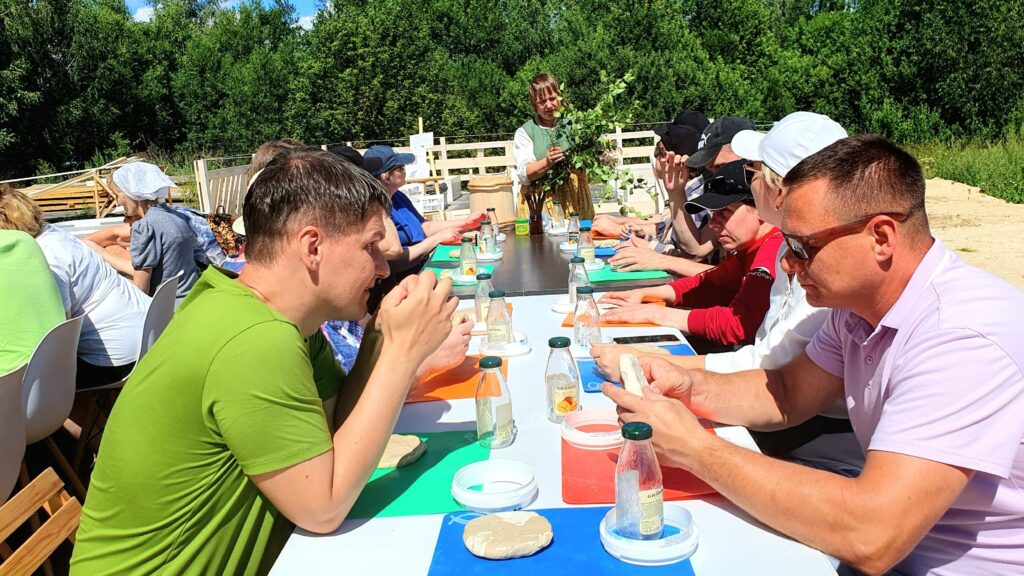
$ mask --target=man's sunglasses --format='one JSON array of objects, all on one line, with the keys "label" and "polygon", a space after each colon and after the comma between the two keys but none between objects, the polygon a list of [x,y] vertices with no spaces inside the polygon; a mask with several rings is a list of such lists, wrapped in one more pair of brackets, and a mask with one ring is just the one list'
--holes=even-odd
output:
[{"label": "man's sunglasses", "polygon": [[892,212],[886,212],[874,213],[840,225],[804,235],[795,235],[783,233],[784,240],[792,254],[799,260],[809,261],[827,244],[841,237],[857,233],[872,219],[879,216],[887,216],[901,223],[907,220],[916,209],[912,209],[904,213]]}]

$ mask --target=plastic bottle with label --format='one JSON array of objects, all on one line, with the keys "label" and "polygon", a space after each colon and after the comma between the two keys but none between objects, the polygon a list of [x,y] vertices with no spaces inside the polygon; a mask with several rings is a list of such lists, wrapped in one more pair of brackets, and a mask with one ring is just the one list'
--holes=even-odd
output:
[{"label": "plastic bottle with label", "polygon": [[569,301],[573,307],[577,301],[577,294],[576,289],[580,286],[591,286],[589,275],[585,266],[585,260],[581,257],[575,256],[570,259],[570,269],[568,279],[568,289]]},{"label": "plastic bottle with label", "polygon": [[480,273],[476,275],[477,283],[477,287],[474,298],[475,318],[477,323],[486,323],[490,302],[489,294],[493,289],[491,281],[492,275],[489,273]]},{"label": "plastic bottle with label", "polygon": [[586,226],[580,228],[579,239],[577,245],[577,256],[584,258],[585,263],[588,267],[595,261],[595,247],[590,227]]},{"label": "plastic bottle with label", "polygon": [[476,406],[477,420],[476,425],[478,440],[484,448],[499,449],[511,445],[515,440],[517,433],[513,415],[510,393],[501,370],[502,358],[494,356],[485,356],[480,361],[481,374],[476,391]]},{"label": "plastic bottle with label", "polygon": [[478,243],[480,248],[480,252],[485,253],[493,253],[493,250],[491,246],[491,221],[485,218],[481,223],[478,238]]},{"label": "plastic bottle with label", "polygon": [[489,345],[500,345],[511,344],[513,341],[513,333],[511,320],[505,300],[505,292],[500,290],[493,290],[488,293],[490,301],[487,313],[487,329],[486,340]]},{"label": "plastic bottle with label", "polygon": [[580,223],[578,211],[570,211],[569,221],[567,227],[567,241],[569,244],[573,244],[577,243],[579,238]]},{"label": "plastic bottle with label", "polygon": [[622,426],[623,444],[617,461],[615,477],[616,490],[615,511],[617,531],[622,537],[644,540],[659,539],[664,527],[663,482],[662,473],[650,440],[653,433],[652,426],[643,422],[630,422]]},{"label": "plastic bottle with label", "polygon": [[578,286],[576,290],[577,298],[574,314],[574,337],[576,344],[585,350],[589,350],[592,342],[601,343],[600,314],[597,304],[593,297],[593,286]]},{"label": "plastic bottle with label", "polygon": [[463,237],[461,241],[461,248],[459,258],[459,263],[460,267],[459,271],[462,276],[475,277],[478,272],[478,267],[476,255],[472,239],[468,237]]},{"label": "plastic bottle with label", "polygon": [[548,413],[548,419],[552,422],[561,423],[569,413],[580,410],[580,392],[581,386],[579,372],[576,364],[569,349],[571,342],[567,337],[560,336],[550,338],[548,342],[550,350],[545,372],[545,382]]}]

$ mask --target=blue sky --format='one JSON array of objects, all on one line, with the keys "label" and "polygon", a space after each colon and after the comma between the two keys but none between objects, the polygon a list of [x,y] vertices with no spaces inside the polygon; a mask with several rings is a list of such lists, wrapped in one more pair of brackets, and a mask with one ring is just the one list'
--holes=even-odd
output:
[{"label": "blue sky", "polygon": [[[311,28],[312,18],[316,12],[319,0],[290,0],[296,9],[296,15],[299,20],[299,24],[308,29]],[[126,0],[129,11],[136,20],[143,20],[148,21],[152,15],[152,5],[146,0]],[[222,0],[221,6],[229,8],[238,3],[238,0]]]}]

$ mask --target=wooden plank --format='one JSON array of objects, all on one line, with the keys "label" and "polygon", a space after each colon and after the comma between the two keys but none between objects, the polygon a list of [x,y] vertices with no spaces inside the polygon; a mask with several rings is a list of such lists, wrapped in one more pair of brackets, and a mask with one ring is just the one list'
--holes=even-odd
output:
[{"label": "wooden plank", "polygon": [[79,524],[82,509],[77,499],[72,498],[69,502],[62,507],[25,541],[0,567],[0,576],[19,576],[30,574],[43,564],[63,541],[72,537]]},{"label": "wooden plank", "polygon": [[47,468],[24,488],[8,500],[0,509],[0,541],[4,541],[48,500],[64,487],[60,479],[52,468]]}]

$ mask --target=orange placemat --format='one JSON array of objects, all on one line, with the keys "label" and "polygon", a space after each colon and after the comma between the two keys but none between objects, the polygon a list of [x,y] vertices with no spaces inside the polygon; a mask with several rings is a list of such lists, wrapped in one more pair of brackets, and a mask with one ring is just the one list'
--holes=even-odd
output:
[{"label": "orange placemat", "polygon": [[[574,447],[562,440],[562,500],[568,504],[613,504],[615,500],[615,468],[620,448],[605,450],[587,450]],[[714,489],[691,473],[682,469],[662,466],[664,493],[664,501],[689,499],[717,493]],[[715,434],[710,423],[703,423],[709,433]]]},{"label": "orange placemat", "polygon": [[[437,373],[414,385],[407,396],[406,403],[411,403],[471,398],[475,397],[480,371],[478,366],[481,355],[472,355],[466,357],[460,365],[443,372]],[[507,382],[508,376],[508,367],[507,362],[503,362],[501,368],[502,373]]]},{"label": "orange placemat", "polygon": [[[601,326],[602,328],[615,327],[658,327],[659,325],[651,323],[623,323],[606,321],[602,319]],[[564,318],[561,326],[565,328],[572,328],[574,325],[574,313],[569,313]],[[663,306],[667,304],[663,301],[658,301],[654,302],[646,302],[646,303]]]}]

